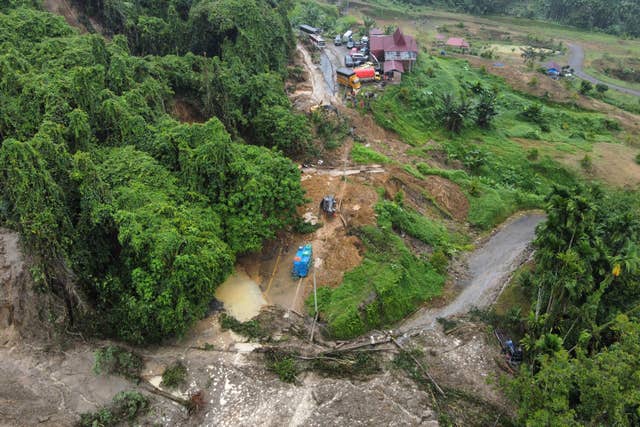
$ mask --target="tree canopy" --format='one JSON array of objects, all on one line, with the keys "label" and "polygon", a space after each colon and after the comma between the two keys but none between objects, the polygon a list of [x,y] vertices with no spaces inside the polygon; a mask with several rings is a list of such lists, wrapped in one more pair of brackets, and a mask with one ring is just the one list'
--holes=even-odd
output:
[{"label": "tree canopy", "polygon": [[[40,266],[49,290],[69,299],[69,293],[88,302],[90,309],[74,316],[102,333],[137,343],[156,341],[182,332],[207,311],[215,289],[232,270],[236,254],[260,250],[262,242],[293,221],[303,196],[297,167],[279,151],[296,152],[309,141],[306,118],[294,114],[284,92],[283,77],[292,35],[279,5],[264,1],[238,2],[225,0],[213,2],[87,2],[87,9],[104,18],[114,36],[110,42],[96,34],[80,35],[60,18],[38,10],[26,1],[0,2],[0,177],[0,222],[22,232],[24,242]],[[209,117],[205,123],[181,124],[168,114],[176,96],[189,100]],[[210,33],[200,34],[197,25],[209,26]],[[163,56],[132,56],[136,54],[174,54]],[[188,27],[183,33],[173,20]]]}]

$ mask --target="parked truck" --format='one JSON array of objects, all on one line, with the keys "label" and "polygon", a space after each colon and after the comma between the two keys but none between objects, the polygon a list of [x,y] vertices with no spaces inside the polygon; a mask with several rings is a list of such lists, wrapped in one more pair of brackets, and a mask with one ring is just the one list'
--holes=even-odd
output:
[{"label": "parked truck", "polygon": [[381,80],[380,74],[371,66],[367,67],[354,68],[354,71],[358,77],[361,83]]},{"label": "parked truck", "polygon": [[355,71],[351,69],[347,68],[338,68],[336,72],[336,79],[339,84],[350,88],[354,90],[360,89],[361,85],[360,81]]}]

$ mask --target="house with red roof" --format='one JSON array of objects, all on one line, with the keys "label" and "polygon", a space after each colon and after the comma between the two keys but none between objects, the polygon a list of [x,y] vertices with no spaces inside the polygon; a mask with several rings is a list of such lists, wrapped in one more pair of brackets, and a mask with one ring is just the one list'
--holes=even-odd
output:
[{"label": "house with red roof", "polygon": [[462,50],[469,49],[470,46],[468,42],[463,39],[464,38],[451,37],[446,41],[446,45],[452,47],[462,49]]},{"label": "house with red roof", "polygon": [[381,63],[384,73],[402,73],[411,70],[415,61],[417,60],[418,48],[416,40],[412,37],[408,35],[404,35],[399,28],[391,35],[385,35],[380,29],[371,29],[369,41],[371,54]]}]

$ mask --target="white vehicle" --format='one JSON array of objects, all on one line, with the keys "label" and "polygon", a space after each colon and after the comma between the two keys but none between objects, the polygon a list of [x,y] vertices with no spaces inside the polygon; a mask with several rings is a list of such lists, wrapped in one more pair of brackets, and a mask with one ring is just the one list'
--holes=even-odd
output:
[{"label": "white vehicle", "polygon": [[348,30],[348,31],[344,33],[343,38],[343,42],[345,43],[349,41],[353,34],[354,33],[350,30]]}]

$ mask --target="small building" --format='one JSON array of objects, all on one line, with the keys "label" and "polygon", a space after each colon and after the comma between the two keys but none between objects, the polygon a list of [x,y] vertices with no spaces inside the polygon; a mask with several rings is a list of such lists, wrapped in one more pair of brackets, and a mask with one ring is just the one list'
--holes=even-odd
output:
[{"label": "small building", "polygon": [[385,36],[385,32],[378,28],[374,28],[370,30],[369,35],[370,39],[372,37],[376,37]]},{"label": "small building", "polygon": [[385,61],[383,65],[383,69],[384,75],[391,77],[392,80],[396,82],[400,82],[401,80],[402,73],[404,73],[404,67],[401,61],[391,60],[389,61]]},{"label": "small building", "polygon": [[552,77],[559,77],[561,74],[562,67],[557,63],[552,61],[548,63],[545,66],[547,74],[548,75]]},{"label": "small building", "polygon": [[462,38],[452,37],[446,41],[446,46],[448,46],[454,48],[459,49],[463,52],[468,49],[470,48],[470,44]]},{"label": "small building", "polygon": [[391,35],[381,35],[379,29],[372,29],[370,33],[370,52],[381,65],[386,75],[386,70],[393,68],[395,72],[401,73],[407,71],[411,71],[413,64],[417,59],[418,47],[416,40],[413,37],[403,34],[399,28]]}]

